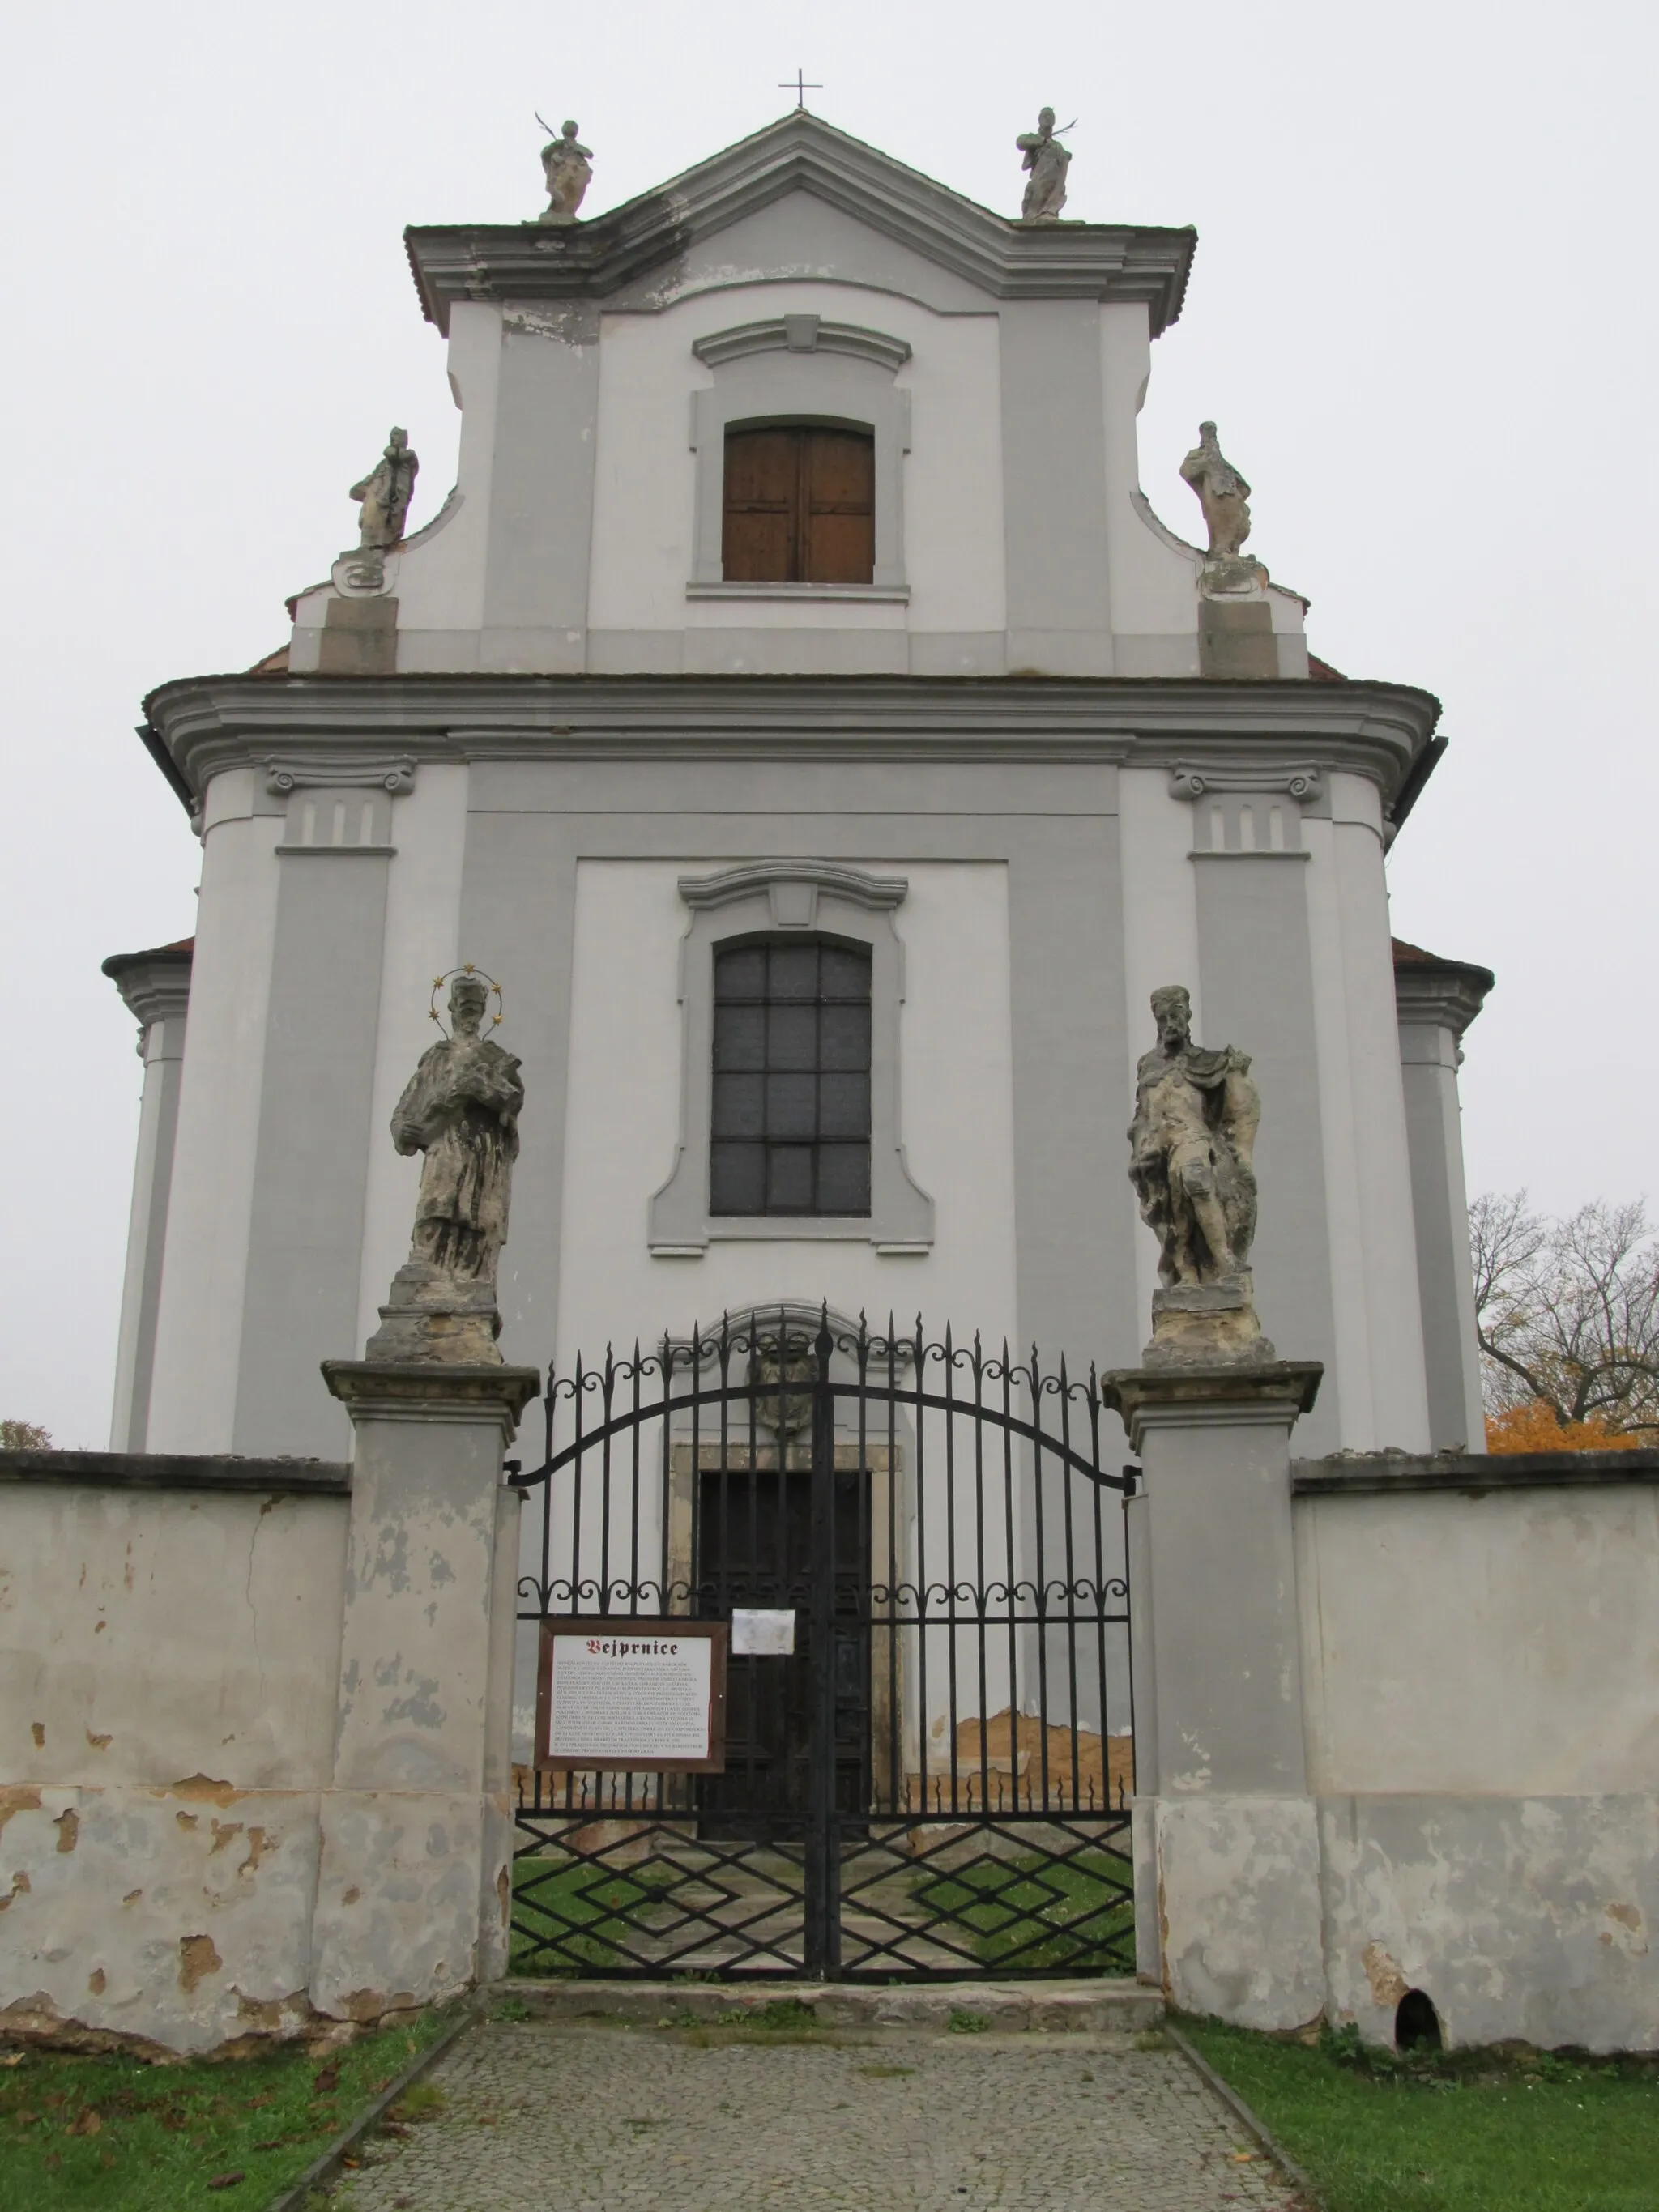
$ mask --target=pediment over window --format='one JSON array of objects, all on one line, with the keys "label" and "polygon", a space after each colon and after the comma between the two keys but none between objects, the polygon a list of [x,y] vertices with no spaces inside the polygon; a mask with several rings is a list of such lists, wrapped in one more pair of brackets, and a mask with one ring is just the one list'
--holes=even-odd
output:
[{"label": "pediment over window", "polygon": [[898,907],[908,896],[908,884],[905,878],[878,876],[838,863],[804,859],[798,860],[772,860],[740,865],[704,876],[679,878],[678,887],[682,900],[694,909],[718,908],[764,892],[769,900],[774,927],[816,927],[818,896],[822,891],[873,912]]},{"label": "pediment over window", "polygon": [[836,353],[862,359],[894,373],[910,357],[913,349],[907,341],[868,328],[827,320],[814,313],[792,313],[735,326],[694,341],[692,352],[711,368],[752,354],[779,350],[798,353]]}]

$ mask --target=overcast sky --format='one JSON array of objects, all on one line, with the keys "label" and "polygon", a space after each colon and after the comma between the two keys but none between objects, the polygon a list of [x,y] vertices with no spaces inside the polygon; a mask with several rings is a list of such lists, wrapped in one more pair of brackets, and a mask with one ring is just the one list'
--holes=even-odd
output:
[{"label": "overcast sky", "polygon": [[1439,694],[1451,747],[1390,860],[1395,933],[1497,969],[1499,986],[1468,1041],[1463,1117],[1472,1189],[1525,1186],[1549,1209],[1656,1192],[1655,732],[1643,658],[1654,646],[1656,466],[1652,259],[1655,10],[1633,4],[1401,0],[1383,11],[1329,1],[962,3],[647,0],[579,11],[498,0],[405,0],[395,7],[59,3],[9,14],[0,177],[11,243],[1,370],[7,435],[3,857],[6,1020],[0,1414],[45,1422],[62,1444],[105,1444],[140,1076],[131,1024],[99,962],[191,933],[199,849],[132,732],[143,693],[169,677],[242,668],[286,640],[285,595],[324,576],[356,522],[345,489],[373,464],[392,421],[407,425],[422,460],[413,527],[431,516],[452,479],[457,431],[439,336],[422,321],[399,239],[405,222],[516,221],[543,205],[536,114],[576,117],[595,156],[591,216],[775,119],[799,63],[824,118],[1005,214],[1018,214],[1022,181],[1012,139],[1045,101],[1077,120],[1068,216],[1198,226],[1200,244],[1185,314],[1157,347],[1140,441],[1142,483],[1159,513],[1190,538],[1199,517],[1176,471],[1205,415],[1255,486],[1253,552],[1310,599],[1312,647],[1349,675],[1406,679]]}]

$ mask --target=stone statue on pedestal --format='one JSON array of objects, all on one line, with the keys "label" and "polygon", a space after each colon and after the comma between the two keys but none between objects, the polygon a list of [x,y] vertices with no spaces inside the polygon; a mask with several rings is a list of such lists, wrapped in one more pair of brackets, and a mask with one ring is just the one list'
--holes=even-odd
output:
[{"label": "stone statue on pedestal", "polygon": [[366,1356],[369,1360],[499,1364],[496,1273],[499,1255],[507,1237],[512,1164],[519,1150],[517,1122],[525,1097],[518,1059],[481,1034],[492,986],[470,969],[456,975],[447,999],[453,1033],[424,1053],[392,1117],[392,1140],[400,1154],[424,1153],[413,1239]]},{"label": "stone statue on pedestal", "polygon": [[406,430],[394,427],[379,464],[369,475],[351,488],[349,497],[361,502],[361,548],[386,550],[402,541],[418,468],[418,456],[409,447]]},{"label": "stone statue on pedestal", "polygon": [[1251,522],[1248,502],[1252,487],[1220,453],[1215,422],[1206,421],[1200,424],[1200,444],[1187,455],[1179,471],[1200,499],[1209,535],[1208,553],[1211,561],[1235,562],[1240,558],[1242,546],[1250,532]]},{"label": "stone statue on pedestal", "polygon": [[575,222],[578,210],[592,179],[591,151],[578,142],[578,123],[568,119],[543,149],[541,158],[550,204],[538,219],[542,224],[565,225]]},{"label": "stone statue on pedestal", "polygon": [[1248,1055],[1231,1047],[1202,1050],[1192,1040],[1190,997],[1184,987],[1169,986],[1152,993],[1152,1006],[1159,1041],[1139,1062],[1129,1172],[1145,1220],[1160,1240],[1159,1289],[1153,1296],[1153,1338],[1146,1352],[1146,1364],[1258,1363],[1274,1358],[1255,1315],[1249,1255],[1257,1217],[1253,1151],[1261,1109]]},{"label": "stone statue on pedestal", "polygon": [[1066,199],[1066,179],[1072,154],[1060,142],[1054,131],[1054,110],[1046,106],[1041,110],[1036,131],[1019,134],[1015,143],[1023,155],[1023,167],[1030,175],[1024,192],[1021,220],[1028,222],[1056,220]]}]

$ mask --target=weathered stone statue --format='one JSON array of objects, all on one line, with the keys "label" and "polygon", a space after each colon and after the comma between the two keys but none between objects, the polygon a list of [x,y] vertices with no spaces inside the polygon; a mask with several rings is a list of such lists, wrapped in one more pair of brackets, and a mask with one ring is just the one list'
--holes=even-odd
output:
[{"label": "weathered stone statue", "polygon": [[1207,421],[1200,424],[1199,445],[1182,460],[1180,473],[1200,499],[1209,535],[1208,554],[1212,561],[1237,562],[1251,527],[1249,501],[1251,487],[1220,453],[1215,422]]},{"label": "weathered stone statue", "polygon": [[1071,154],[1060,140],[1054,131],[1054,110],[1046,106],[1041,110],[1036,131],[1019,134],[1015,143],[1023,154],[1023,167],[1031,173],[1024,195],[1022,221],[1055,221],[1066,199],[1066,180]]},{"label": "weathered stone statue", "polygon": [[578,123],[568,119],[543,149],[541,158],[550,204],[539,217],[541,224],[572,224],[592,179],[591,151],[578,142]]},{"label": "weathered stone statue", "polygon": [[368,476],[351,488],[349,497],[362,503],[360,545],[363,549],[387,550],[398,544],[403,538],[418,467],[418,456],[409,447],[406,430],[394,427],[379,464]]},{"label": "weathered stone statue", "polygon": [[368,1359],[499,1364],[496,1273],[500,1251],[507,1238],[512,1164],[519,1150],[517,1122],[525,1097],[518,1059],[481,1034],[491,987],[470,969],[457,975],[447,997],[453,1033],[425,1052],[392,1116],[392,1137],[399,1153],[424,1155],[410,1259],[398,1270],[378,1330],[367,1348]]},{"label": "weathered stone statue", "polygon": [[1192,1042],[1190,994],[1180,986],[1154,991],[1151,1001],[1158,1042],[1139,1062],[1129,1171],[1144,1219],[1160,1240],[1159,1289],[1153,1296],[1153,1338],[1146,1352],[1147,1364],[1269,1360],[1274,1356],[1256,1321],[1248,1259],[1257,1218],[1253,1149],[1261,1109],[1248,1055],[1231,1047],[1204,1050]]}]

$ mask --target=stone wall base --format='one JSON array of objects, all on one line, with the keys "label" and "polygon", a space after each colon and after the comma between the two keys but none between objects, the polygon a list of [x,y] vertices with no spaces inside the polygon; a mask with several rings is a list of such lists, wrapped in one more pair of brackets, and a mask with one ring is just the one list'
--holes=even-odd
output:
[{"label": "stone wall base", "polygon": [[513,1813],[506,1798],[386,1792],[240,1791],[201,1776],[170,1787],[12,1786],[0,1791],[0,2035],[82,2050],[124,2049],[155,2057],[222,2051],[270,2040],[326,2038],[453,1994],[504,1972]]},{"label": "stone wall base", "polygon": [[1134,1808],[1139,1978],[1159,1982],[1171,2006],[1268,2032],[1354,2022],[1367,2043],[1393,2045],[1396,2008],[1408,1990],[1420,1990],[1434,2003],[1448,2046],[1472,2047],[1516,2039],[1545,2049],[1659,2051],[1659,1796],[1248,1797],[1218,1794],[1142,1800]]},{"label": "stone wall base", "polygon": [[1414,1795],[1326,1797],[1318,1802],[1328,2013],[1334,2021],[1355,2021],[1367,2042],[1392,2042],[1395,2007],[1407,1988],[1421,1990],[1435,2004],[1447,2043],[1470,2047],[1514,2039],[1546,2049],[1574,2046],[1595,2051],[1659,2051],[1659,1795],[1511,1797]]},{"label": "stone wall base", "polygon": [[1211,2015],[1253,2029],[1285,2032],[1319,2020],[1327,2002],[1320,1926],[1319,1838],[1314,1802],[1307,1798],[1215,1794],[1158,1798],[1141,1831],[1153,1844],[1162,1986],[1176,2009]]}]

